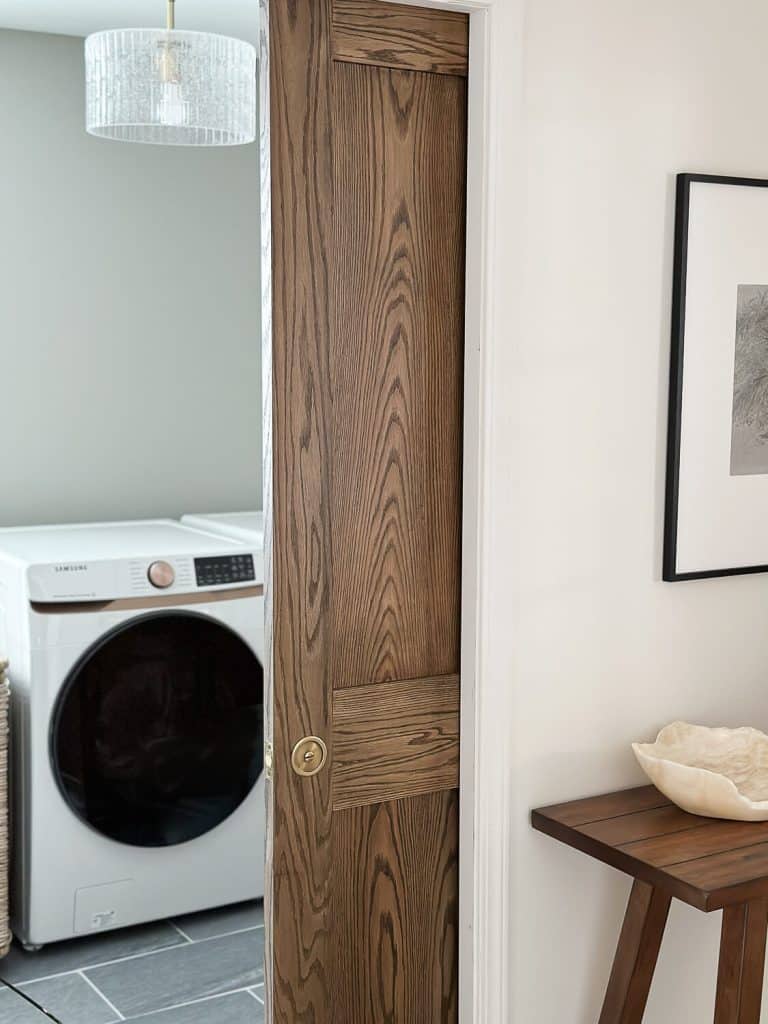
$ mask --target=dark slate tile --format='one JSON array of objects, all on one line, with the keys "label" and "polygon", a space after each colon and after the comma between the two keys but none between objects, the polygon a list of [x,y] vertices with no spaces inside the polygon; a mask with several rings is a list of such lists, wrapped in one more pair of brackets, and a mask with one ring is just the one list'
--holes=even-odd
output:
[{"label": "dark slate tile", "polygon": [[0,991],[0,1024],[51,1024],[52,1019],[21,996],[4,986]]},{"label": "dark slate tile", "polygon": [[241,992],[213,998],[168,1010],[164,1010],[137,1018],[128,1018],[128,1021],[135,1021],[139,1024],[264,1024],[264,1007],[247,992]]},{"label": "dark slate tile", "polygon": [[263,902],[259,900],[242,903],[189,915],[174,919],[174,923],[193,941],[215,937],[252,927],[262,927],[264,923]]},{"label": "dark slate tile", "polygon": [[135,1016],[211,996],[255,986],[263,981],[264,929],[252,929],[227,936],[184,945],[165,951],[86,970],[86,975],[125,1017]]},{"label": "dark slate tile", "polygon": [[129,956],[186,943],[170,923],[164,921],[147,925],[107,932],[85,938],[71,940],[47,946],[37,953],[25,953],[18,944],[14,944],[8,956],[0,961],[0,979],[16,984],[34,980]]},{"label": "dark slate tile", "polygon": [[108,1024],[117,1020],[118,1016],[108,1004],[88,983],[80,974],[68,974],[54,978],[30,983],[20,986],[21,991],[60,1022],[60,1024]]}]

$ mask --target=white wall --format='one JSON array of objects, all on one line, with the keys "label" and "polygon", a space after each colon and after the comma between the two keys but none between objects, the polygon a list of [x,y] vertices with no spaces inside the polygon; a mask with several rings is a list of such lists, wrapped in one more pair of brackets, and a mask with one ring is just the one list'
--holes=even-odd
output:
[{"label": "white wall", "polygon": [[[534,806],[644,782],[629,750],[632,739],[650,739],[661,725],[680,717],[707,724],[768,726],[768,577],[760,576],[677,584],[660,582],[675,172],[684,170],[768,177],[765,59],[768,9],[762,0],[725,4],[720,0],[532,0],[523,6],[522,65],[518,59],[519,3],[501,0],[494,5],[493,74],[497,144],[494,169],[499,198],[494,266],[495,338],[489,371],[491,410],[489,451],[491,514],[483,589],[485,628],[483,700],[499,702],[498,739],[509,753],[509,807],[514,835],[509,845],[510,893],[491,893],[491,901],[506,900],[508,970],[498,980],[515,1024],[595,1024],[629,887],[627,878],[530,830],[527,811]],[[720,918],[674,905],[646,1018],[648,1024],[688,1024],[712,1019]]]},{"label": "white wall", "polygon": [[82,39],[5,31],[0,33],[0,386],[4,428],[0,434],[0,525],[181,514],[188,510],[249,508],[261,503],[261,472],[259,222],[259,146],[225,150],[195,150],[123,145],[94,139],[84,133]]}]

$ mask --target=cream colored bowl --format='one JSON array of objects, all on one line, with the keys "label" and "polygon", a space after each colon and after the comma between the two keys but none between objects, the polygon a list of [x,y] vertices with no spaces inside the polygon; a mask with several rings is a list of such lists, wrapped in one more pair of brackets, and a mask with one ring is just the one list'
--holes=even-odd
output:
[{"label": "cream colored bowl", "polygon": [[688,812],[709,817],[751,821],[768,820],[768,735],[752,728],[710,728],[676,721],[662,729],[654,743],[633,743],[633,750],[642,768],[657,788],[678,806]]}]

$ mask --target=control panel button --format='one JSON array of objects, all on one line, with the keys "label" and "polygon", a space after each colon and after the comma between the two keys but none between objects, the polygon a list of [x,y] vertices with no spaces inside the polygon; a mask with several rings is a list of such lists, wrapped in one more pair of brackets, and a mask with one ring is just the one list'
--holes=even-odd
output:
[{"label": "control panel button", "polygon": [[197,583],[199,587],[221,586],[254,581],[255,576],[253,555],[241,555],[237,556],[224,556],[200,558],[194,560]]},{"label": "control panel button", "polygon": [[155,561],[149,567],[147,575],[150,582],[153,586],[159,589],[168,589],[175,581],[175,572],[172,566],[166,561]]}]

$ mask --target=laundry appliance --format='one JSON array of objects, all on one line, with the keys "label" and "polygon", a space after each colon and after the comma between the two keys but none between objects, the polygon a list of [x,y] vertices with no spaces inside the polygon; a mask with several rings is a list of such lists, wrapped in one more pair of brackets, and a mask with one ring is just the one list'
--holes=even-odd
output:
[{"label": "laundry appliance", "polygon": [[263,896],[265,828],[263,761],[263,595],[260,551],[246,542],[168,520],[0,530],[0,649],[10,660],[12,690],[12,793],[13,839],[12,922],[15,933],[27,947]]},{"label": "laundry appliance", "polygon": [[264,540],[264,511],[247,511],[249,512],[193,514],[184,515],[181,521],[186,525],[238,539],[263,550]]}]

